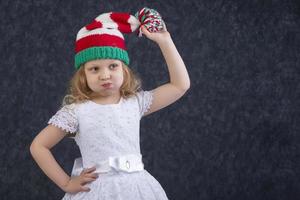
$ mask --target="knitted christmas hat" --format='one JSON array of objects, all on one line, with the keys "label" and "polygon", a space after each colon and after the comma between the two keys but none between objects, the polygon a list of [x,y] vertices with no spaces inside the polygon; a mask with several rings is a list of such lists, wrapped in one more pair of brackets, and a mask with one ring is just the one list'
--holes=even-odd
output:
[{"label": "knitted christmas hat", "polygon": [[129,65],[129,58],[126,47],[123,35],[122,33],[131,33],[138,29],[137,35],[140,37],[142,36],[141,27],[143,25],[151,32],[155,32],[160,31],[165,29],[165,25],[160,15],[157,11],[145,7],[139,11],[133,16],[128,13],[114,12],[104,13],[95,18],[91,23],[81,28],[78,33],[76,38],[75,51],[75,68],[79,69],[81,65],[88,61],[96,59],[118,59],[122,61],[127,65]]}]

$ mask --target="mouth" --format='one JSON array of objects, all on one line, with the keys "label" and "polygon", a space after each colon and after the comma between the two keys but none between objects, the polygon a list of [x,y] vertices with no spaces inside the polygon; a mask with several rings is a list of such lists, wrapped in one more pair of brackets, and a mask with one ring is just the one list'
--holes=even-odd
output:
[{"label": "mouth", "polygon": [[107,88],[111,87],[112,84],[110,83],[106,83],[104,84],[101,85],[105,88]]}]

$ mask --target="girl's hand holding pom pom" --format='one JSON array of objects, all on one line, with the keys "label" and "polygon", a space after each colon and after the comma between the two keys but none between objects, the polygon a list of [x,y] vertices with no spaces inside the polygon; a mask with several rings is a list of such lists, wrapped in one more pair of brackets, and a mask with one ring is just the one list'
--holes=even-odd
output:
[{"label": "girl's hand holding pom pom", "polygon": [[97,169],[95,167],[91,167],[93,168],[89,168],[84,170],[83,169],[79,176],[75,176],[71,177],[71,178],[67,184],[64,189],[65,192],[72,193],[85,192],[89,192],[90,190],[90,188],[83,186],[87,183],[94,181],[98,178],[98,176],[95,172],[94,174],[91,173]]},{"label": "girl's hand holding pom pom", "polygon": [[170,39],[170,34],[167,30],[166,25],[164,21],[161,16],[156,10],[145,7],[137,12],[135,16],[140,22],[141,23],[138,34],[140,38],[141,37],[143,33],[147,38],[159,44]]},{"label": "girl's hand holding pom pom", "polygon": [[149,39],[157,43],[158,44],[159,44],[170,39],[171,39],[170,33],[167,30],[165,24],[164,27],[165,27],[164,30],[158,32],[154,32],[152,33],[147,30],[147,27],[146,29],[144,25],[142,26],[141,27],[142,33]]}]

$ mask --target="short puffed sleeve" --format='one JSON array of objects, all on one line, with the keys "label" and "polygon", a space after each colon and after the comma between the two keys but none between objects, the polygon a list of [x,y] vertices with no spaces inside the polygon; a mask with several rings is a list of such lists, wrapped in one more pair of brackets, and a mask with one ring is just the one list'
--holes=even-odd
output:
[{"label": "short puffed sleeve", "polygon": [[144,113],[148,111],[149,110],[151,105],[153,101],[153,90],[148,91],[140,90],[141,91],[137,92],[137,97],[139,105],[140,115],[140,119],[144,114]]},{"label": "short puffed sleeve", "polygon": [[51,124],[65,131],[70,133],[74,133],[77,132],[78,128],[78,120],[75,111],[75,104],[73,103],[74,104],[65,105],[58,110],[50,119],[47,124]]}]

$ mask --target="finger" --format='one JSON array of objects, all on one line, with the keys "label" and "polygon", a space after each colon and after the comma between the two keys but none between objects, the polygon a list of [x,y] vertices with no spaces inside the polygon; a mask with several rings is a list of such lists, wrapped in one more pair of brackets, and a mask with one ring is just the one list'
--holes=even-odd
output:
[{"label": "finger", "polygon": [[146,35],[148,35],[150,33],[144,25],[142,27],[142,32]]},{"label": "finger", "polygon": [[97,169],[96,168],[94,165],[94,167],[88,168],[82,171],[85,173],[89,173]]},{"label": "finger", "polygon": [[96,173],[92,173],[94,174],[84,174],[83,177],[88,178],[98,178],[99,175]]},{"label": "finger", "polygon": [[86,177],[81,180],[81,185],[85,185],[87,183],[95,181],[97,178],[90,178]]},{"label": "finger", "polygon": [[87,187],[83,186],[79,189],[81,189],[81,191],[89,192],[91,189]]},{"label": "finger", "polygon": [[86,177],[98,178],[99,177],[98,173],[93,173],[89,174],[86,174]]},{"label": "finger", "polygon": [[165,23],[163,23],[163,30],[166,31],[167,31],[167,28]]}]

